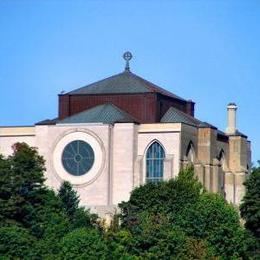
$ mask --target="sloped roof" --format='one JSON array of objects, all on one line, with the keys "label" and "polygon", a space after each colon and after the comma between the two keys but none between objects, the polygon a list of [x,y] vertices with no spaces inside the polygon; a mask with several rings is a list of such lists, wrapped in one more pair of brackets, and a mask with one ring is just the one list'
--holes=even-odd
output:
[{"label": "sloped roof", "polygon": [[59,118],[55,118],[53,119],[47,119],[40,121],[34,124],[37,125],[55,125],[58,119]]},{"label": "sloped roof", "polygon": [[125,71],[121,73],[107,78],[91,84],[72,91],[65,94],[75,95],[73,94],[111,94],[148,93],[158,93],[174,98],[185,101],[186,100],[156,85],[140,77],[129,71],[125,70]]},{"label": "sloped roof", "polygon": [[108,104],[99,105],[97,106],[84,111],[65,118],[57,121],[58,124],[77,123],[101,123],[112,124],[118,122],[124,123],[129,122],[138,122],[137,120],[126,112],[122,110],[113,104],[107,103]]},{"label": "sloped roof", "polygon": [[177,109],[171,106],[161,119],[161,122],[164,123],[170,123],[168,122],[175,123],[185,123],[190,125],[199,126],[202,122],[199,120]]},{"label": "sloped roof", "polygon": [[236,130],[234,134],[227,134],[230,136],[239,136],[247,138],[248,136],[237,130]]},{"label": "sloped roof", "polygon": [[217,129],[216,127],[206,122],[203,122],[181,111],[171,106],[161,119],[161,122],[164,123],[184,123],[202,128],[205,127],[209,128],[208,127]]},{"label": "sloped roof", "polygon": [[227,141],[228,141],[228,135],[225,133],[219,130],[214,126],[206,122],[203,122],[179,110],[173,107],[170,107],[166,113],[164,115],[161,120],[162,123],[183,123],[194,126],[200,128],[209,128],[216,129],[218,138],[223,138],[220,140]]}]

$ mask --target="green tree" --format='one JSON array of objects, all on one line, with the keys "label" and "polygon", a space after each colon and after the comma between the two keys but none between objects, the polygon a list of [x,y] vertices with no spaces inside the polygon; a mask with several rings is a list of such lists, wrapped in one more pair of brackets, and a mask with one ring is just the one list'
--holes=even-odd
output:
[{"label": "green tree", "polygon": [[72,189],[74,188],[72,186],[68,181],[64,181],[61,186],[58,192],[58,195],[61,200],[63,208],[64,208],[67,214],[70,218],[73,218],[74,215],[79,206],[79,196],[78,196],[76,191]]},{"label": "green tree", "polygon": [[83,227],[90,228],[99,228],[98,223],[98,216],[95,214],[90,213],[90,211],[89,210],[84,208],[85,207],[79,207],[76,211],[73,217],[73,219],[71,219],[71,226],[74,228],[79,228]]},{"label": "green tree", "polygon": [[1,259],[23,259],[27,258],[28,259],[32,257],[33,255],[32,251],[35,245],[36,241],[36,239],[32,236],[30,234],[26,229],[13,225],[12,226],[6,227],[0,227],[0,255]]},{"label": "green tree", "polygon": [[212,249],[215,256],[220,256],[228,258],[246,256],[247,248],[246,249],[247,244],[245,242],[247,238],[247,234],[240,224],[239,219],[239,215],[232,205],[227,203],[224,198],[217,194],[204,192],[196,203],[183,211],[175,221],[174,224],[179,226],[188,236],[205,240]]},{"label": "green tree", "polygon": [[65,181],[61,186],[58,193],[58,197],[60,198],[62,205],[62,206],[70,220],[73,227],[74,228],[86,227],[90,227],[96,224],[97,216],[98,215],[92,214],[88,210],[83,207],[79,207],[79,203],[80,201],[76,191],[73,188],[71,184],[67,181]]},{"label": "green tree", "polygon": [[101,259],[106,259],[107,253],[107,248],[105,242],[99,232],[93,229],[79,228],[81,229],[76,229],[69,233],[64,236],[61,242],[60,249],[60,255],[59,255],[61,259],[94,259],[92,260]]},{"label": "green tree", "polygon": [[37,238],[37,242],[35,245],[36,256],[41,256],[42,258],[46,258],[53,259],[59,252],[59,241],[68,233],[73,229],[69,218],[66,213],[62,207],[62,203],[54,191],[48,190],[43,196],[43,203],[34,208],[34,214],[30,215],[30,225],[26,228]]},{"label": "green tree", "polygon": [[137,256],[132,255],[132,253],[130,252],[135,240],[132,234],[129,230],[125,229],[119,229],[115,230],[109,230],[105,235],[106,242],[108,249],[108,259],[134,259],[138,259]]},{"label": "green tree", "polygon": [[[14,145],[14,154],[6,158],[0,155],[0,240],[1,246],[0,255],[9,258],[22,258],[22,256],[33,259],[50,259],[57,258],[60,252],[61,240],[65,237],[77,227],[87,227],[94,230],[94,225],[96,217],[87,210],[78,206],[79,202],[78,196],[69,183],[64,184],[59,196],[52,190],[48,188],[44,185],[44,161],[42,157],[38,155],[37,150],[23,143],[18,143]],[[12,244],[8,244],[9,239]]]},{"label": "green tree", "polygon": [[241,205],[240,208],[241,215],[245,220],[245,227],[249,230],[254,234],[256,238],[260,239],[260,161],[258,161],[259,165],[258,167],[254,167],[252,172],[249,176],[245,182],[246,192]]},{"label": "green tree", "polygon": [[109,259],[188,259],[211,259],[212,251],[205,240],[188,237],[179,227],[172,225],[167,217],[161,214],[156,214],[145,211],[138,214],[135,225],[129,228],[121,229],[115,232],[109,232],[106,234],[109,254]]},{"label": "green tree", "polygon": [[245,226],[248,231],[256,238],[256,242],[251,237],[251,243],[248,244],[251,252],[251,256],[257,258],[255,259],[260,259],[260,161],[258,161],[258,166],[252,168],[252,173],[248,177],[244,184],[246,188],[246,192],[241,204],[240,208],[240,212],[242,217],[245,221]]},{"label": "green tree", "polygon": [[12,216],[14,211],[15,211],[15,203],[12,199],[11,201],[12,193],[12,187],[11,183],[10,183],[13,177],[10,175],[10,171],[11,167],[10,160],[5,158],[1,155],[0,156],[0,226],[5,225],[12,220],[9,218]]},{"label": "green tree", "polygon": [[119,206],[122,212],[121,217],[123,226],[130,224],[130,225],[135,223],[135,216],[139,213],[145,211],[152,213],[158,213],[158,212],[166,214],[174,220],[185,208],[193,205],[199,198],[200,194],[204,191],[201,184],[194,178],[194,172],[192,167],[190,167],[185,170],[181,171],[176,179],[172,179],[166,182],[152,183],[148,183],[133,190],[130,198],[128,202],[122,202]]},{"label": "green tree", "polygon": [[44,183],[45,179],[43,173],[45,169],[43,157],[39,156],[36,149],[30,147],[24,143],[18,143],[13,146],[14,154],[6,158],[0,157],[0,216],[4,221],[0,224],[5,225],[6,223],[19,222],[26,222],[26,215],[33,213],[33,208],[42,203],[42,195],[46,190]]},{"label": "green tree", "polygon": [[[25,144],[15,144],[14,149],[14,154],[6,158],[0,155],[0,257],[10,259],[16,258],[45,259],[68,259],[72,258],[89,259],[214,259],[214,257],[228,259],[255,257],[257,252],[257,245],[254,240],[239,223],[238,212],[219,195],[206,192],[195,178],[193,168],[189,168],[180,172],[179,176],[172,180],[155,184],[149,183],[134,190],[128,202],[120,203],[122,225],[120,225],[116,216],[112,227],[106,232],[101,230],[96,224],[97,217],[84,208],[79,206],[79,197],[70,184],[66,182],[62,185],[58,195],[44,185],[44,161],[37,151]],[[246,221],[246,227],[253,232],[259,220],[256,215],[252,218],[250,214],[255,213],[254,209],[259,208],[255,200],[249,197],[249,208],[241,206],[241,210],[246,209],[243,214]],[[254,188],[253,198],[259,198],[258,183],[259,170],[254,168],[254,173],[247,182],[247,190]],[[251,249],[251,255],[247,253]]]},{"label": "green tree", "polygon": [[132,244],[129,251],[130,254],[146,259],[168,259],[172,256],[178,257],[182,255],[184,246],[187,238],[184,233],[179,229],[173,226],[165,215],[158,213],[156,214],[145,211],[138,214],[136,223],[134,227],[131,227],[130,231],[131,231],[133,238]]},{"label": "green tree", "polygon": [[[203,251],[201,254],[209,256],[213,255],[217,257],[231,258],[242,257],[247,257],[248,246],[247,242],[248,238],[247,234],[240,224],[238,213],[234,207],[226,202],[220,195],[207,192],[203,189],[200,183],[194,177],[194,172],[193,168],[187,168],[181,172],[177,178],[169,181],[156,184],[148,184],[135,189],[132,193],[128,202],[124,202],[120,204],[122,211],[122,226],[130,231],[138,241],[154,241],[159,236],[156,244],[159,245],[162,241],[167,240],[167,231],[178,230],[184,234],[187,242],[183,243],[183,248],[187,248],[186,253],[179,252],[183,259],[189,255],[196,255],[196,252],[190,251],[197,246]],[[149,215],[153,218],[161,216],[169,221],[169,228],[166,229],[165,234],[161,233],[166,225],[166,222],[156,231],[154,222],[149,221],[147,226],[154,230],[151,236],[147,237],[139,217],[143,215]],[[177,251],[172,250],[170,254],[177,256]],[[143,248],[142,244],[138,242],[141,248]],[[147,248],[153,248],[152,244]],[[172,242],[168,241],[169,245]]]}]

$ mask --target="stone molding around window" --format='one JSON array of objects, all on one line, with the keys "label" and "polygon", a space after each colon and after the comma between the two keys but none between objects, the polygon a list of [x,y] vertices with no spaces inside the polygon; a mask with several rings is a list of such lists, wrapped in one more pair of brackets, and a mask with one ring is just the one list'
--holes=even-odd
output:
[{"label": "stone molding around window", "polygon": [[[53,167],[54,172],[60,181],[69,181],[72,185],[79,186],[84,186],[88,185],[97,179],[103,170],[105,165],[105,159],[106,155],[103,143],[95,134],[90,131],[83,130],[77,129],[77,130],[68,132],[61,136],[57,141],[54,146],[52,159]],[[65,170],[62,161],[62,154],[64,149],[67,145],[76,140],[81,140],[89,144],[92,148],[94,152],[95,158],[94,162],[90,170],[85,174],[80,176],[76,176],[72,175]]]}]

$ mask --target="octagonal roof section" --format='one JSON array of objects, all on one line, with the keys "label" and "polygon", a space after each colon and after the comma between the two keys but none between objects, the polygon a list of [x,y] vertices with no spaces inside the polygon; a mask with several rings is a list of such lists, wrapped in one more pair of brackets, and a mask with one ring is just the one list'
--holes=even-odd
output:
[{"label": "octagonal roof section", "polygon": [[106,94],[125,94],[148,93],[157,93],[173,98],[184,101],[186,100],[158,86],[146,80],[127,70],[123,72],[104,79],[83,87],[77,89],[69,92],[65,94],[72,95],[85,95]]}]

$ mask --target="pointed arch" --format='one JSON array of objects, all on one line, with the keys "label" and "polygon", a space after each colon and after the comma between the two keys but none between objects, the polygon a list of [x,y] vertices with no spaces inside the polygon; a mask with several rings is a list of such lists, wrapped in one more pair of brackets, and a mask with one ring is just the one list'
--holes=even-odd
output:
[{"label": "pointed arch", "polygon": [[153,182],[155,183],[163,180],[164,166],[165,152],[163,146],[156,140],[154,140],[149,146],[146,152],[146,181],[149,182]]},{"label": "pointed arch", "polygon": [[162,148],[164,152],[164,154],[166,150],[164,146],[159,140],[155,139],[153,139],[153,140],[149,142],[144,151],[145,156],[146,155],[148,150],[151,146],[153,143],[158,143]]},{"label": "pointed arch", "polygon": [[226,168],[226,162],[225,153],[223,149],[222,148],[217,156],[217,158],[219,161],[223,170]]},{"label": "pointed arch", "polygon": [[188,162],[193,163],[195,162],[195,149],[192,141],[190,141],[187,148],[186,153],[187,154],[185,154],[188,161]]},{"label": "pointed arch", "polygon": [[223,149],[221,149],[218,154],[217,157],[218,160],[221,160],[224,156],[225,154]]}]

